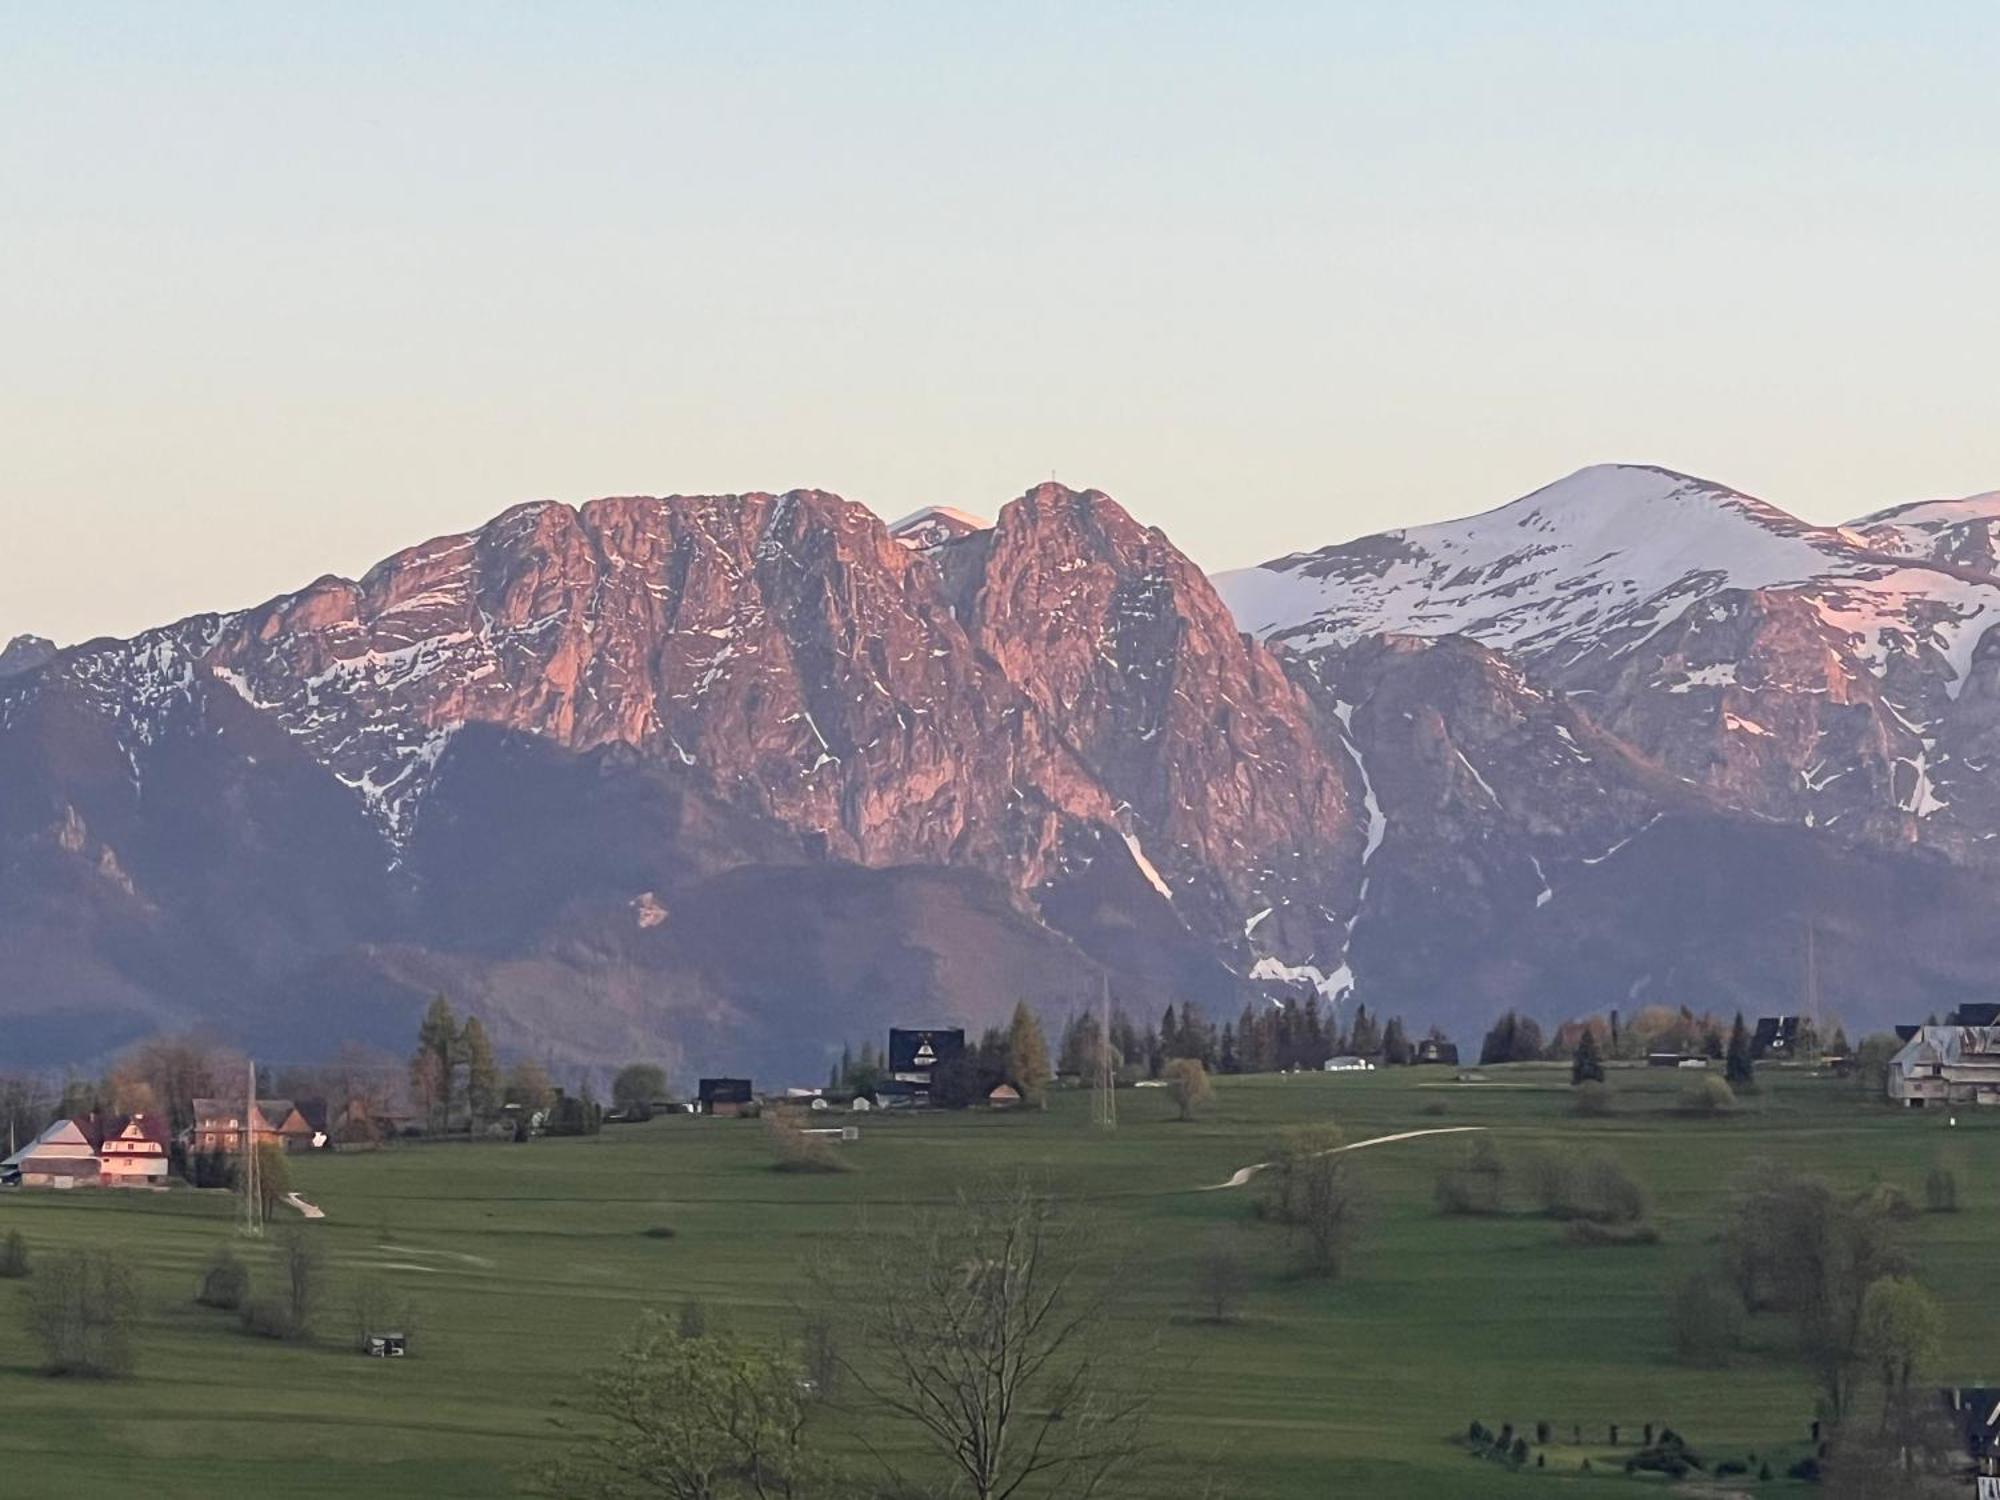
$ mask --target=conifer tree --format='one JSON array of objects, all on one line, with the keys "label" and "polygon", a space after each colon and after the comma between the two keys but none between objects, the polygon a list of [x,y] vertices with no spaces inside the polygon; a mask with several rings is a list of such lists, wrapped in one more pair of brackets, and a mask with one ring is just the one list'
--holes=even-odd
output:
[{"label": "conifer tree", "polygon": [[1736,1014],[1726,1054],[1725,1079],[1731,1087],[1737,1089],[1755,1087],[1755,1066],[1751,1054],[1750,1037],[1741,1011]]},{"label": "conifer tree", "polygon": [[466,1072],[465,1087],[468,1108],[475,1121],[489,1119],[497,1109],[500,1092],[500,1074],[485,1028],[477,1016],[469,1016],[460,1032],[460,1044]]},{"label": "conifer tree", "polygon": [[1011,1020],[1007,1040],[1007,1056],[1011,1080],[1025,1102],[1046,1109],[1050,1068],[1047,1045],[1038,1019],[1024,1002],[1018,1002]]}]

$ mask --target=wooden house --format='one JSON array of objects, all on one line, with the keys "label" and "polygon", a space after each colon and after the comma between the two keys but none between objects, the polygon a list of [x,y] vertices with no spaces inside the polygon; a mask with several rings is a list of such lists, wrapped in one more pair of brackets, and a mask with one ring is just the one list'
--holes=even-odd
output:
[{"label": "wooden house", "polygon": [[258,1099],[246,1122],[246,1101],[198,1097],[194,1102],[195,1122],[191,1132],[191,1145],[198,1152],[242,1153],[246,1135],[255,1146],[271,1144],[289,1152],[310,1149],[325,1142],[325,1115],[322,1107],[317,1127],[302,1106],[291,1099]]},{"label": "wooden house", "polygon": [[0,1164],[10,1172],[19,1171],[22,1186],[67,1189],[81,1185],[94,1186],[100,1183],[101,1162],[97,1151],[102,1132],[98,1116],[88,1115],[55,1121],[29,1143]]},{"label": "wooden house", "polygon": [[698,1100],[701,1114],[733,1118],[748,1113],[755,1099],[751,1080],[734,1078],[702,1078],[698,1084]]},{"label": "wooden house", "polygon": [[103,1186],[163,1186],[168,1178],[170,1133],[165,1120],[155,1114],[139,1113],[110,1119],[102,1131],[98,1147],[99,1181]]}]

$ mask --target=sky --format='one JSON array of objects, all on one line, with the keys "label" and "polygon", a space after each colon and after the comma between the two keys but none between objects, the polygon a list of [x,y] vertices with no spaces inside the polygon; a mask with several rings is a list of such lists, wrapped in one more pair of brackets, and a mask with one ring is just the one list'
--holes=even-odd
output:
[{"label": "sky", "polygon": [[987,513],[1044,477],[1104,488],[1212,568],[1490,507],[1594,461],[1655,462],[1723,481],[1822,522],[1903,500],[2000,488],[2000,9],[1987,4],[1767,3],[1083,4],[288,3],[0,7],[0,639],[29,630],[67,642],[258,601],[537,498],[827,487],[893,516],[935,502]]}]

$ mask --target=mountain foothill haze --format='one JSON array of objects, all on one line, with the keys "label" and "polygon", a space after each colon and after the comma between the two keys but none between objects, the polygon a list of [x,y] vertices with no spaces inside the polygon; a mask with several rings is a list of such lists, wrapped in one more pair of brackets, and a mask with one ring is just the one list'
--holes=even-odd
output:
[{"label": "mountain foothill haze", "polygon": [[482,1015],[502,1046],[579,1065],[659,1056],[675,1067],[817,1077],[829,1050],[895,1023],[1000,1025],[1021,998],[1057,1016],[1110,990],[1139,1014],[1191,1003],[1215,1016],[1307,993],[1471,1035],[1509,1005],[1542,1017],[1656,1003],[1765,1012],[1796,1008],[1810,929],[1824,1009],[1860,1029],[1909,1018],[1985,993],[2000,830],[2000,494],[1903,506],[1826,528],[1724,487],[1654,467],[1597,466],[1480,516],[1346,541],[1213,578],[1103,493],[1045,483],[985,517],[937,506],[892,525],[823,491],[534,503],[256,607],[63,649],[23,637],[0,657],[0,1025],[22,1061],[87,1059],[157,1028],[203,1025],[273,1056],[307,1057],[349,1038],[401,1047],[431,992]]}]

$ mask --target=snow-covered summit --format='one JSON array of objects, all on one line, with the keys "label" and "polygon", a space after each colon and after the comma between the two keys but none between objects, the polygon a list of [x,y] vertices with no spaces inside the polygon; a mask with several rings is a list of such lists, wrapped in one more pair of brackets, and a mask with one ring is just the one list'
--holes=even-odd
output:
[{"label": "snow-covered summit", "polygon": [[1858,538],[1808,524],[1769,504],[1720,485],[1658,467],[1605,465],[1589,467],[1497,509],[1459,520],[1379,534],[1220,575],[1215,581],[1242,627],[1257,636],[1306,647],[1377,633],[1472,636],[1490,646],[1532,649],[1552,639],[1660,618],[1696,597],[1725,588],[1757,588],[1859,569]]},{"label": "snow-covered summit", "polygon": [[1996,532],[2000,532],[2000,490],[1965,497],[1913,502],[1878,511],[1849,523],[1848,527],[1881,551],[1918,560],[1969,568],[1989,575],[2000,571],[2000,548],[1996,548]]}]

